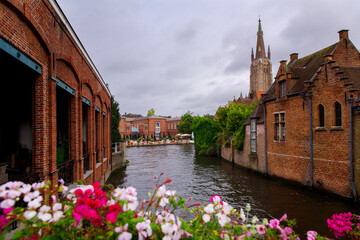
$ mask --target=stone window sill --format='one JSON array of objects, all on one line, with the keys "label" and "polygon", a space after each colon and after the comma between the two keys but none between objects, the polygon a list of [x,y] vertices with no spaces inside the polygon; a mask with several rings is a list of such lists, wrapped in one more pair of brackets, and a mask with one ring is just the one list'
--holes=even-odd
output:
[{"label": "stone window sill", "polygon": [[316,126],[315,131],[326,131],[326,128],[324,127],[317,127]]},{"label": "stone window sill", "polygon": [[84,179],[83,177],[84,180],[90,176],[93,172],[93,170],[89,170],[85,172],[87,173],[84,174]]},{"label": "stone window sill", "polygon": [[100,162],[96,164],[96,169],[102,165],[102,163]]},{"label": "stone window sill", "polygon": [[331,131],[344,131],[344,128],[341,126],[332,126],[330,130]]},{"label": "stone window sill", "polygon": [[103,162],[107,161],[107,158],[105,158],[104,157]]}]

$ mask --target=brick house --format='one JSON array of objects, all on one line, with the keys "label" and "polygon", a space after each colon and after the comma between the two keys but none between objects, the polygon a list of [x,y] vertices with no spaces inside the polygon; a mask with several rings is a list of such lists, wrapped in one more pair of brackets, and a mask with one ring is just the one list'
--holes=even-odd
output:
[{"label": "brick house", "polygon": [[[119,125],[119,130],[121,135],[124,139],[133,137],[137,138],[138,137],[142,137],[145,139],[154,138],[159,139],[165,137],[172,137],[178,134],[177,126],[181,121],[180,117],[171,118],[170,116],[157,116],[155,115],[151,116],[143,117],[137,114],[135,117],[134,114],[129,115],[127,114],[121,117]],[[133,132],[136,131],[136,134]]]},{"label": "brick house", "polygon": [[[339,35],[339,41],[332,45],[303,58],[298,58],[298,53],[290,54],[290,62],[281,61],[274,83],[262,99],[265,110],[265,141],[266,147],[265,164],[269,175],[276,176],[343,196],[356,198],[356,193],[359,189],[360,180],[358,175],[354,178],[353,150],[354,143],[353,139],[352,122],[359,124],[357,117],[352,118],[354,106],[358,104],[354,101],[359,97],[358,92],[360,85],[360,53],[349,39],[347,30],[340,30]],[[359,170],[359,150],[356,146],[357,152],[357,158],[355,164]],[[355,132],[359,138],[358,128]]]},{"label": "brick house", "polygon": [[0,2],[0,61],[3,68],[3,75],[1,100],[5,115],[0,128],[0,166],[7,166],[8,179],[29,181],[38,180],[51,180],[56,183],[59,178],[65,178],[65,182],[72,183],[82,178],[87,183],[91,183],[97,180],[103,182],[110,171],[109,164],[111,153],[110,130],[111,104],[110,93],[104,81],[59,6],[55,0],[30,0],[24,1],[6,0]]}]

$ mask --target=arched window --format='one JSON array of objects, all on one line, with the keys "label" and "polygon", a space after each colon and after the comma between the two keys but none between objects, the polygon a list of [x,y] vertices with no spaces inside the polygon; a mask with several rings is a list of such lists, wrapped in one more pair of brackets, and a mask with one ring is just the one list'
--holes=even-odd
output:
[{"label": "arched window", "polygon": [[324,127],[325,126],[324,111],[324,106],[321,104],[320,103],[318,107],[319,113],[319,125],[320,127]]},{"label": "arched window", "polygon": [[342,126],[341,108],[341,104],[339,102],[335,102],[334,108],[335,112],[335,126]]}]

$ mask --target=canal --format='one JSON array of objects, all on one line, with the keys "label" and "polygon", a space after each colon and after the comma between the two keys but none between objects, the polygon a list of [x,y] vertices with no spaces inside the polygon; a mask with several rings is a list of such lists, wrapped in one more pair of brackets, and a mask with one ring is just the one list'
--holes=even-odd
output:
[{"label": "canal", "polygon": [[234,166],[230,163],[217,158],[196,156],[193,145],[169,145],[167,146],[139,147],[127,148],[127,158],[130,162],[129,166],[113,173],[107,182],[116,186],[123,187],[134,186],[137,190],[139,200],[147,199],[148,192],[152,192],[155,182],[154,177],[164,172],[163,180],[171,177],[172,183],[166,187],[185,198],[193,197],[194,202],[208,203],[211,196],[217,194],[238,210],[245,207],[247,203],[251,203],[251,214],[255,215],[260,218],[279,218],[286,212],[289,218],[296,219],[297,223],[295,230],[303,240],[307,230],[315,230],[324,235],[333,237],[328,230],[326,221],[333,213],[351,211],[360,215],[360,205],[349,201],[306,189],[290,183],[274,179],[270,179],[256,173]]}]

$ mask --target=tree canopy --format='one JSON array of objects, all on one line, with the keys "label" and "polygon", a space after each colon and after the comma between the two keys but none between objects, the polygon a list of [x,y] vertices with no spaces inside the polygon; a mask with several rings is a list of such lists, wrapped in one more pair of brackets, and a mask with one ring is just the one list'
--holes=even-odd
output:
[{"label": "tree canopy", "polygon": [[182,115],[181,118],[181,122],[177,127],[179,133],[187,134],[191,134],[192,132],[192,127],[191,129],[193,118],[192,114],[189,110],[188,112]]},{"label": "tree canopy", "polygon": [[148,110],[147,116],[151,116],[155,115],[155,111],[152,107],[150,110]]},{"label": "tree canopy", "polygon": [[112,133],[111,137],[112,142],[118,142],[121,140],[121,136],[119,130],[119,124],[121,117],[119,110],[119,104],[112,96],[111,99],[111,129]]}]

